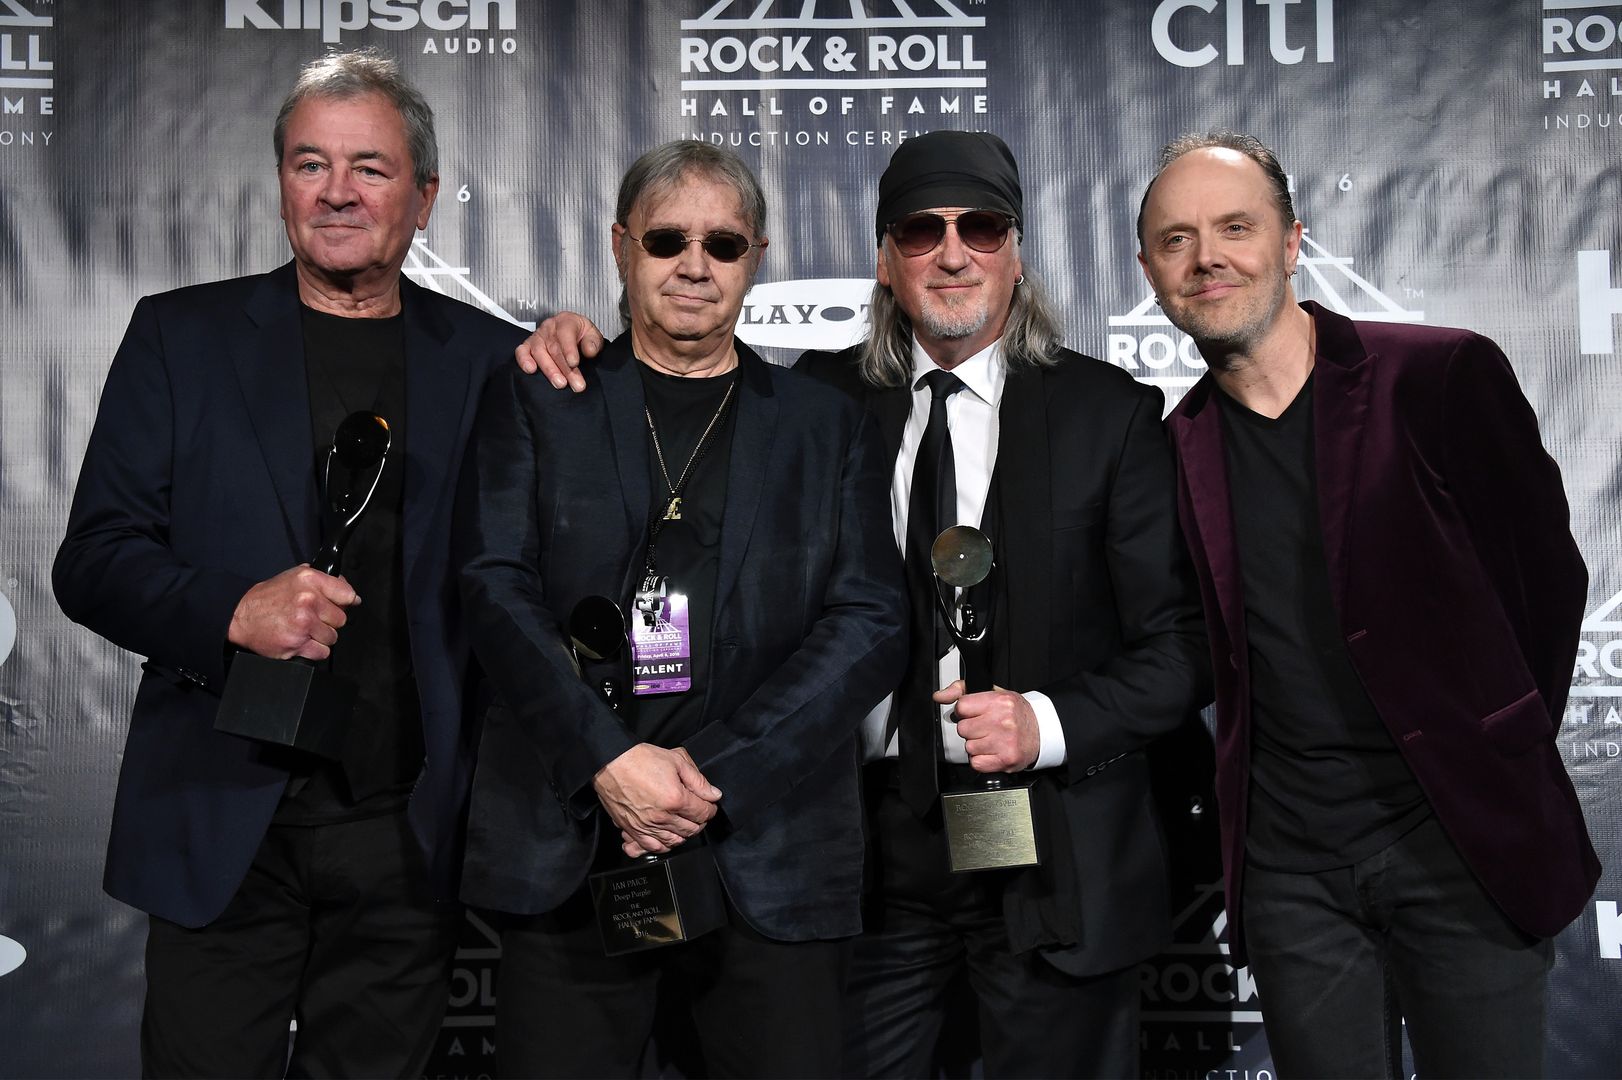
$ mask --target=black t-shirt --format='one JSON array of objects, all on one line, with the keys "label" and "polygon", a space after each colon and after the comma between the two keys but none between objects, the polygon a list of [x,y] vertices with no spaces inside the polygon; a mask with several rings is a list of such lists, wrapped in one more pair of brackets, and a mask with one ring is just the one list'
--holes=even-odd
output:
[{"label": "black t-shirt", "polygon": [[[339,424],[353,411],[373,411],[389,422],[391,441],[384,468],[366,511],[345,545],[340,570],[363,600],[349,611],[327,665],[334,677],[353,683],[357,696],[341,763],[302,760],[275,819],[280,824],[307,824],[353,819],[403,808],[424,759],[421,712],[410,653],[403,582],[403,483],[407,431],[403,317],[368,319],[333,316],[304,307],[302,317],[316,477],[326,474],[328,452]],[[335,489],[352,481],[336,461],[329,477]],[[328,539],[325,519],[320,542]]]},{"label": "black t-shirt", "polygon": [[1430,814],[1427,801],[1364,689],[1347,653],[1333,605],[1319,515],[1313,436],[1313,382],[1310,377],[1293,402],[1277,420],[1260,416],[1219,391],[1237,547],[1243,583],[1252,700],[1251,777],[1246,844],[1247,860],[1269,869],[1308,872],[1348,865],[1382,849]]},{"label": "black t-shirt", "polygon": [[[665,374],[639,362],[645,399],[656,434],[649,437],[649,480],[653,496],[652,523],[657,527],[656,554],[658,572],[668,579],[668,591],[687,594],[692,642],[691,689],[683,693],[635,697],[632,712],[634,729],[639,739],[664,746],[678,746],[700,728],[713,655],[711,634],[714,615],[722,524],[732,443],[733,418],[738,407],[738,371],[707,378],[686,378]],[[731,388],[731,398],[722,417],[716,422],[703,455],[694,463],[681,498],[679,520],[659,522],[670,496],[664,472],[674,486]],[[658,458],[662,452],[665,469],[661,471]],[[633,609],[630,619],[641,618]]]}]

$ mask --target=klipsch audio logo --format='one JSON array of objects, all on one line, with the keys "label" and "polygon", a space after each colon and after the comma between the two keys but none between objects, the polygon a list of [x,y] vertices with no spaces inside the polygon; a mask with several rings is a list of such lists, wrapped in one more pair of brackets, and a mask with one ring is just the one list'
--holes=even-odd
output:
[{"label": "klipsch audio logo", "polygon": [[1607,250],[1582,250],[1577,254],[1577,276],[1579,311],[1579,340],[1581,353],[1585,355],[1612,355],[1616,353],[1616,319],[1622,312],[1622,286],[1612,285],[1611,252]]},{"label": "klipsch audio logo", "polygon": [[53,5],[47,0],[0,0],[0,154],[12,150],[49,146],[54,134],[54,103],[53,16],[40,12],[51,10]]},{"label": "klipsch audio logo", "polygon": [[[1146,383],[1163,388],[1169,409],[1205,372],[1207,367],[1192,339],[1176,329],[1159,309],[1152,292],[1127,314],[1109,317],[1108,359]],[[1352,269],[1354,259],[1334,255],[1304,232],[1298,261],[1297,294],[1300,299],[1313,299],[1348,318],[1400,322],[1423,322],[1424,311],[1405,308]],[[1423,294],[1410,290],[1408,296],[1417,297]]]},{"label": "klipsch audio logo", "polygon": [[1540,87],[1546,108],[1544,130],[1622,129],[1622,0],[1543,0],[1540,30],[1543,76]]},{"label": "klipsch audio logo", "polygon": [[814,0],[719,0],[695,18],[681,20],[679,116],[691,125],[690,137],[725,145],[801,145],[886,146],[937,127],[974,128],[988,109],[987,64],[980,36],[987,20],[962,10],[975,0],[913,0],[884,6],[897,14],[871,12],[858,0],[837,3]]},{"label": "klipsch audio logo", "polygon": [[1573,765],[1622,760],[1622,675],[1622,592],[1617,592],[1584,618],[1573,671],[1573,682],[1562,722],[1561,735]]},{"label": "klipsch audio logo", "polygon": [[1165,60],[1182,67],[1202,67],[1220,59],[1228,66],[1246,64],[1245,30],[1247,7],[1254,18],[1265,14],[1267,29],[1267,57],[1277,64],[1294,65],[1309,59],[1317,64],[1334,62],[1333,0],[1191,0],[1160,0],[1150,18],[1150,34],[1156,52]]},{"label": "klipsch audio logo", "polygon": [[507,33],[516,29],[517,0],[224,0],[224,24],[227,29],[318,31],[324,44],[340,43],[346,32],[373,30],[400,32],[424,30],[420,51],[425,55],[510,56],[518,51],[518,40]]}]

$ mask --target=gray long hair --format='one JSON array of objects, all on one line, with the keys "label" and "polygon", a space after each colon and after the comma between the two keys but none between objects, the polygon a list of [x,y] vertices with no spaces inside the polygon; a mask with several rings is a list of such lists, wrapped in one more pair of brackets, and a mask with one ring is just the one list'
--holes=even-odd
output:
[{"label": "gray long hair", "polygon": [[[862,378],[875,388],[905,387],[911,379],[913,327],[888,287],[875,283],[869,306],[869,335],[860,347],[858,357]],[[1062,331],[1045,293],[1028,268],[1014,291],[1002,337],[1002,355],[1011,371],[1022,366],[1043,367],[1055,365],[1063,342]]]},{"label": "gray long hair", "polygon": [[347,52],[331,52],[307,64],[279,109],[273,132],[273,143],[277,168],[282,164],[287,124],[295,108],[307,98],[347,100],[371,94],[381,95],[396,108],[404,125],[407,144],[412,160],[414,185],[422,191],[437,173],[437,143],[432,110],[418,90],[405,80],[396,61],[374,46]]}]

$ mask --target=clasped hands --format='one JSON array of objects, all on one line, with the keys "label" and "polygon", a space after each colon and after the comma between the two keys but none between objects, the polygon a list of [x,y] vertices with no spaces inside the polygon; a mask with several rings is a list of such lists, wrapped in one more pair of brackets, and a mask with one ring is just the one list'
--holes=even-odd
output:
[{"label": "clasped hands", "polygon": [[638,743],[598,771],[593,782],[598,799],[621,834],[622,849],[628,857],[666,853],[699,833],[714,816],[723,793],[706,779],[683,747],[668,749],[648,743]]}]

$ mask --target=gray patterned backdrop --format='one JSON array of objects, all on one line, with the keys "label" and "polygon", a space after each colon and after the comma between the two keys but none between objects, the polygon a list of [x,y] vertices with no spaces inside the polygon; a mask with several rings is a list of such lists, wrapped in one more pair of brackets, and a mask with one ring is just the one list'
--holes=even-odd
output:
[{"label": "gray patterned backdrop", "polygon": [[[1622,1075],[1622,597],[1622,3],[1598,0],[457,0],[0,0],[0,902],[0,1074],[108,1077],[135,1073],[144,919],[100,894],[101,856],[138,661],[67,622],[52,601],[48,573],[107,366],[137,297],[181,285],[266,269],[286,260],[269,137],[275,107],[300,65],[328,46],[378,45],[398,55],[438,111],[443,195],[407,266],[415,280],[524,323],[566,307],[609,318],[618,289],[607,247],[613,192],[624,166],[655,141],[688,136],[736,146],[766,181],[772,243],[741,334],[785,360],[795,349],[850,340],[871,278],[873,182],[898,139],[940,127],[996,130],[1022,160],[1027,196],[1026,264],[1041,272],[1065,315],[1070,345],[1123,366],[1175,399],[1204,369],[1198,354],[1158,313],[1134,261],[1133,213],[1159,143],[1184,130],[1223,126],[1257,133],[1281,153],[1307,230],[1300,292],[1355,317],[1468,326],[1498,339],[1512,359],[1563,472],[1593,584],[1561,742],[1608,872],[1587,912],[1559,938],[1550,1016],[1553,1076]],[[1146,1069],[1159,1076],[1271,1080],[1254,986],[1226,960],[1220,907],[1204,852],[1189,850],[1174,949],[1144,972]],[[490,1069],[493,942],[470,921],[435,1073],[476,1076]]]}]

